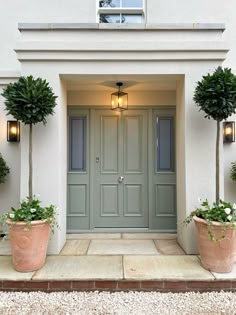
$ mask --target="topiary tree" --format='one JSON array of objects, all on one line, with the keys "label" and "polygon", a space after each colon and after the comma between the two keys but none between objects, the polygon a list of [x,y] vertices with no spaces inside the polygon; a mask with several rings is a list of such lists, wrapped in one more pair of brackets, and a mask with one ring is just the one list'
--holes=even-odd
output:
[{"label": "topiary tree", "polygon": [[8,174],[9,174],[10,170],[0,152],[0,183],[4,183]]},{"label": "topiary tree", "polygon": [[218,204],[220,199],[220,195],[219,164],[220,164],[219,157],[221,129],[221,122],[236,112],[236,77],[231,71],[231,69],[227,68],[218,67],[213,74],[208,74],[202,77],[202,80],[198,82],[194,94],[194,100],[201,110],[205,112],[205,118],[211,118],[215,120],[217,124],[216,147],[216,203]]},{"label": "topiary tree", "polygon": [[32,126],[42,121],[45,126],[46,122],[46,116],[54,114],[54,108],[56,105],[56,100],[57,96],[55,96],[52,90],[47,81],[40,78],[34,79],[32,75],[27,77],[20,77],[17,82],[8,84],[1,94],[5,99],[6,110],[8,114],[12,115],[16,120],[20,121],[26,125],[29,125],[29,182],[28,180],[29,188],[29,201],[32,202],[33,195],[32,186],[33,167],[32,160]]}]

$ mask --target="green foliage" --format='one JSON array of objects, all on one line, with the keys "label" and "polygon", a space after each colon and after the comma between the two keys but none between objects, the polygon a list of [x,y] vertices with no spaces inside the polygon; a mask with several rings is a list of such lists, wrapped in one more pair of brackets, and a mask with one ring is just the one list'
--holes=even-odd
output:
[{"label": "green foliage", "polygon": [[231,165],[232,163],[231,172],[231,179],[234,181],[236,181],[236,162],[232,162]]},{"label": "green foliage", "polygon": [[201,202],[199,207],[192,211],[189,216],[185,219],[183,223],[186,225],[190,223],[193,219],[194,215],[202,219],[206,220],[206,221],[208,225],[208,233],[211,240],[216,241],[217,241],[225,237],[223,233],[220,239],[216,239],[213,234],[212,227],[212,223],[213,221],[218,222],[225,224],[225,228],[228,226],[236,227],[236,204],[231,204],[231,203],[220,200],[219,204],[215,202],[211,206],[206,199],[205,201]]},{"label": "green foliage", "polygon": [[9,174],[10,170],[2,156],[0,152],[0,183],[4,183],[8,174]]},{"label": "green foliage", "polygon": [[17,222],[21,221],[26,222],[27,226],[30,227],[31,221],[39,220],[43,220],[47,221],[50,225],[53,232],[53,230],[54,226],[58,224],[56,224],[56,212],[57,208],[53,205],[51,205],[47,207],[42,207],[41,205],[41,201],[35,196],[33,196],[33,198],[31,202],[29,201],[29,197],[22,201],[19,208],[15,209],[16,208],[11,208],[12,212],[6,213],[0,217],[0,224],[2,224],[8,219],[12,220],[13,222]]},{"label": "green foliage", "polygon": [[229,68],[222,69],[222,67],[218,67],[213,74],[208,74],[201,79],[197,84],[194,95],[194,100],[200,108],[200,109],[206,113],[205,117],[212,118],[217,121],[221,121],[227,118],[236,112],[236,77]]},{"label": "green foliage", "polygon": [[54,114],[54,108],[56,104],[56,98],[57,98],[54,94],[47,81],[40,78],[35,79],[31,76],[27,77],[20,77],[18,81],[14,83],[9,83],[3,91],[1,95],[6,99],[5,102],[7,113],[13,116],[16,120],[21,121],[25,124],[35,124],[41,122],[46,123],[46,116]]}]

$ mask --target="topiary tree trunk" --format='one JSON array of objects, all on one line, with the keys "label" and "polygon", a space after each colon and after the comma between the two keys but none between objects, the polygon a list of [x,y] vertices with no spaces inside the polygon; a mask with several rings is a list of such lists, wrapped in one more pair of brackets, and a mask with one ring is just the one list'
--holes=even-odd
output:
[{"label": "topiary tree trunk", "polygon": [[27,77],[20,77],[17,82],[8,84],[1,94],[5,99],[6,110],[8,114],[12,115],[16,120],[20,121],[26,125],[29,125],[29,175],[28,183],[29,195],[29,201],[32,202],[33,194],[33,189],[32,185],[33,179],[33,171],[32,152],[33,146],[32,139],[33,125],[37,123],[42,122],[46,125],[46,116],[54,114],[54,108],[56,105],[56,100],[57,96],[55,96],[52,90],[47,81],[40,78],[34,79],[32,75]]},{"label": "topiary tree trunk", "polygon": [[217,127],[216,144],[216,203],[219,204],[220,198],[220,138],[221,122],[217,120]]},{"label": "topiary tree trunk", "polygon": [[29,201],[32,202],[33,196],[33,189],[32,185],[33,175],[33,170],[32,153],[32,124],[29,124],[29,178],[28,182],[29,190]]},{"label": "topiary tree trunk", "polygon": [[216,120],[216,156],[215,177],[216,181],[215,193],[216,203],[218,204],[220,200],[220,148],[221,126],[221,122],[229,117],[236,112],[236,76],[232,74],[231,69],[226,68],[218,67],[213,74],[208,74],[202,78],[202,80],[198,82],[194,94],[194,100],[201,110],[205,112],[205,118],[212,119]]}]

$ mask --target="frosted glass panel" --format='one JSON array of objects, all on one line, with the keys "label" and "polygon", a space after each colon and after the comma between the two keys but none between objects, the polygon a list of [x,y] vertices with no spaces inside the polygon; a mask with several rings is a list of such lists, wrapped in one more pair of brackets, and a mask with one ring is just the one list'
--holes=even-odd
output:
[{"label": "frosted glass panel", "polygon": [[71,118],[70,121],[70,170],[79,171],[85,171],[86,169],[86,117],[80,117],[76,118]]},{"label": "frosted glass panel", "polygon": [[173,121],[172,117],[160,117],[162,118],[157,118],[157,170],[160,171],[173,171]]}]

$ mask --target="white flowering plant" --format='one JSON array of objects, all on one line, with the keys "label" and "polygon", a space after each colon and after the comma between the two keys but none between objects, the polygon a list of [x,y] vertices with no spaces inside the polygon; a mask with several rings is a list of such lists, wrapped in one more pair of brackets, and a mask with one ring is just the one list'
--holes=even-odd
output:
[{"label": "white flowering plant", "polygon": [[211,240],[216,241],[217,241],[225,237],[224,233],[222,233],[222,237],[219,239],[215,238],[213,234],[213,230],[212,225],[213,222],[219,222],[223,224],[224,225],[223,232],[225,228],[228,227],[236,227],[236,205],[235,203],[231,204],[230,202],[227,202],[220,200],[219,203],[214,202],[211,206],[208,201],[208,200],[203,201],[199,198],[200,207],[197,208],[193,211],[190,214],[184,221],[184,224],[189,224],[192,220],[194,216],[196,216],[206,221],[208,225],[208,233]]},{"label": "white flowering plant", "polygon": [[47,207],[43,207],[41,206],[41,202],[38,197],[34,195],[31,202],[28,197],[22,201],[19,208],[16,209],[12,207],[11,209],[12,211],[8,213],[3,214],[0,218],[0,224],[2,224],[7,220],[9,219],[14,222],[24,222],[26,223],[26,227],[29,228],[31,224],[32,221],[40,220],[44,220],[50,224],[52,232],[54,231],[55,224],[57,227],[56,216],[57,209],[55,205],[51,205]]}]

